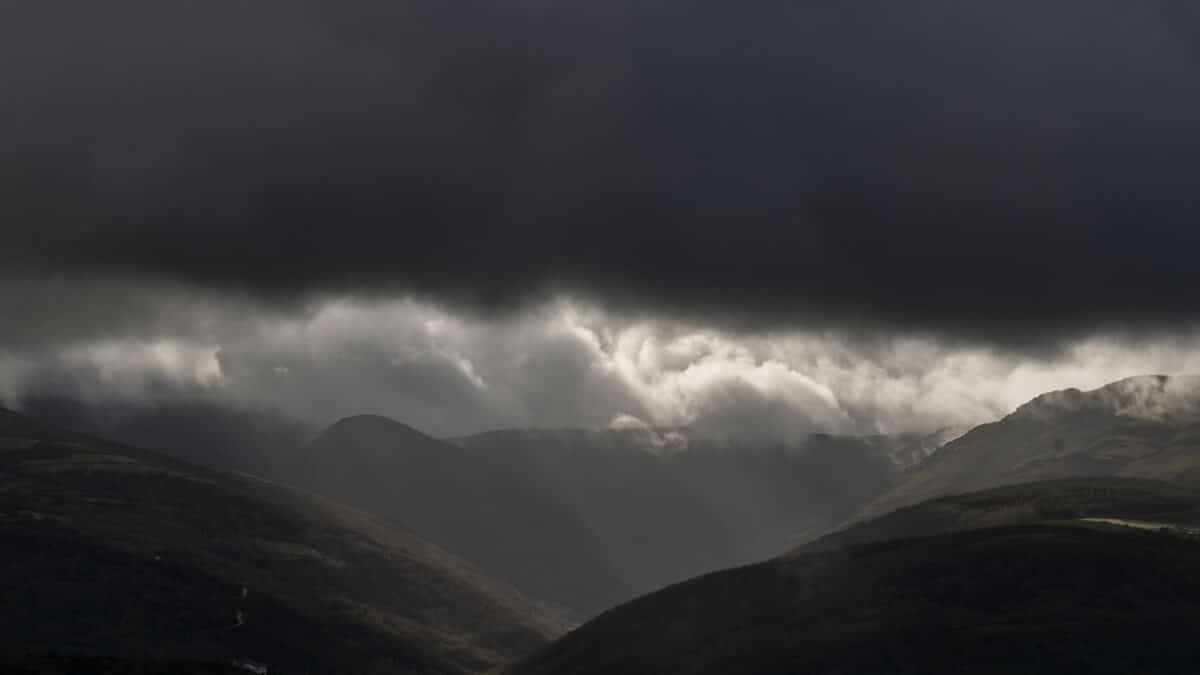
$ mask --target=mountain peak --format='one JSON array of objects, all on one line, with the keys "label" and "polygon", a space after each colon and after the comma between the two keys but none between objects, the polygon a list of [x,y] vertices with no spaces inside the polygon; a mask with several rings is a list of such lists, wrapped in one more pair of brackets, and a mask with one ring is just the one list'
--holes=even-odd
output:
[{"label": "mountain peak", "polygon": [[320,436],[325,437],[332,436],[336,437],[357,436],[364,434],[368,434],[376,438],[381,437],[419,437],[423,439],[434,440],[433,438],[411,426],[382,415],[370,414],[360,414],[342,418],[325,430]]},{"label": "mountain peak", "polygon": [[1200,420],[1200,375],[1140,375],[1119,380],[1093,390],[1085,391],[1073,388],[1046,393],[1033,399],[1013,412],[1012,417],[1049,421],[1076,414],[1100,414],[1169,422],[1188,422]]}]

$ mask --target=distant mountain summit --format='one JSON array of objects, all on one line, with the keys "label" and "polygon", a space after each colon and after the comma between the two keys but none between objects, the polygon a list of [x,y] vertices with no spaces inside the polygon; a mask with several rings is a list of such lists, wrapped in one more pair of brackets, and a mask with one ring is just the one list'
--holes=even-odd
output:
[{"label": "distant mountain summit", "polygon": [[315,440],[314,444],[333,442],[344,443],[353,442],[373,445],[383,438],[388,439],[393,442],[402,442],[407,443],[416,442],[436,444],[437,440],[410,426],[385,416],[370,414],[343,417],[328,428]]},{"label": "distant mountain summit", "polygon": [[1090,391],[1070,389],[1040,395],[997,422],[981,425],[944,446],[920,467],[900,477],[895,487],[868,505],[862,515],[873,516],[932,497],[1036,480],[1084,476],[1116,476],[1150,478],[1200,484],[1200,377],[1151,375],[1124,379]]},{"label": "distant mountain summit", "polygon": [[[363,498],[373,491],[389,492],[392,486],[402,484],[406,479],[404,473],[431,471],[448,448],[444,443],[398,421],[380,415],[357,415],[338,420],[297,452],[298,464],[293,470],[295,480],[324,494],[357,497],[349,503],[368,501]],[[359,503],[360,506],[373,507],[373,503]]]}]

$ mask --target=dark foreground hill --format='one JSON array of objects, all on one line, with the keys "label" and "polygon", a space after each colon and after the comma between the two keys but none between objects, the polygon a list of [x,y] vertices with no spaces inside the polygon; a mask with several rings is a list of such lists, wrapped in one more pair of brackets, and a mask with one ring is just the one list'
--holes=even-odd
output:
[{"label": "dark foreground hill", "polygon": [[[1042,673],[1181,674],[1194,672],[1200,653],[1200,547],[1193,530],[1200,493],[1145,481],[1066,482],[959,497],[956,504],[935,504],[922,513],[913,511],[834,545],[697,578],[628,603],[593,620],[509,671],[510,675],[662,675],[900,674],[979,673],[1000,675]],[[924,519],[929,536],[892,539]],[[980,529],[955,530],[955,509]],[[1021,510],[1032,513],[1021,526],[1003,524]],[[998,514],[995,527],[986,526],[986,513]]]},{"label": "dark foreground hill", "polygon": [[1032,481],[1079,476],[1115,476],[1148,478],[1200,485],[1200,376],[1141,376],[1118,381],[1090,392],[1072,389],[1042,394],[997,422],[982,425],[944,446],[918,468],[902,476],[895,487],[871,502],[862,513],[865,517],[875,516],[934,497]]},{"label": "dark foreground hill", "polygon": [[514,590],[414,536],[335,503],[250,478],[201,469],[149,452],[46,428],[14,414],[0,411],[0,592],[0,672],[220,673],[266,666],[273,673],[467,673],[484,671],[538,648],[558,632],[558,626]]},{"label": "dark foreground hill", "polygon": [[859,544],[935,535],[991,527],[1065,521],[1113,519],[1133,523],[1152,523],[1161,527],[1190,529],[1200,526],[1200,489],[1146,479],[1110,478],[1073,478],[1006,486],[983,491],[938,498],[907,507],[828,535],[794,550],[792,555],[843,548]]},{"label": "dark foreground hill", "polygon": [[384,417],[364,416],[341,420],[305,448],[307,466],[298,481],[314,490],[387,517],[521,588],[526,593],[564,608],[570,615],[586,618],[629,599],[698,574],[771,557],[790,549],[808,531],[822,531],[854,514],[867,501],[887,488],[896,469],[888,454],[899,447],[884,440],[813,436],[793,447],[669,447],[682,440],[679,434],[644,429],[621,431],[501,431],[444,443]]}]

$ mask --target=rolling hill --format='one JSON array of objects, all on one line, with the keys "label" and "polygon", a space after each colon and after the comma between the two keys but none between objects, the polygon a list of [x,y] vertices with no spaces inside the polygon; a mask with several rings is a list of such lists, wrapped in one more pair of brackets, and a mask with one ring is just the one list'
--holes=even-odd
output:
[{"label": "rolling hill", "polygon": [[203,469],[151,452],[50,428],[10,412],[0,410],[0,594],[6,605],[0,616],[0,664],[5,672],[224,672],[266,667],[273,673],[471,673],[489,670],[540,646],[562,630],[554,618],[511,588],[413,535],[337,503],[249,477]]},{"label": "rolling hill", "polygon": [[885,517],[771,561],[703,576],[668,588],[609,611],[507,671],[511,675],[573,674],[578,675],[749,675],[885,673],[894,674],[982,673],[992,675],[1083,673],[1190,674],[1200,653],[1200,539],[1195,528],[1200,492],[1150,481],[1101,480],[1038,483],[926,503]]}]

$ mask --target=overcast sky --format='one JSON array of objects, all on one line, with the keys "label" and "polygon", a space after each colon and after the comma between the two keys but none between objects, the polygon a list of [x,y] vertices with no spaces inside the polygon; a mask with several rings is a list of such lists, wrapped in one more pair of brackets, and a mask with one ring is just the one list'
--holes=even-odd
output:
[{"label": "overcast sky", "polygon": [[134,400],[202,396],[244,406],[272,406],[316,426],[353,412],[381,412],[442,436],[507,426],[605,426],[621,416],[730,433],[868,432],[987,422],[1046,389],[1095,386],[1138,372],[1195,372],[1199,299],[1200,13],[1189,0],[1084,0],[747,3],[660,1],[211,0],[47,1],[0,7],[0,317],[0,397],[12,407],[33,393]]}]

